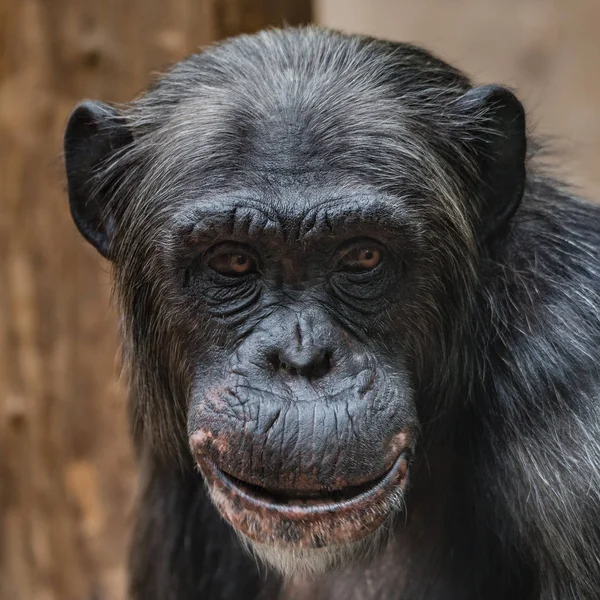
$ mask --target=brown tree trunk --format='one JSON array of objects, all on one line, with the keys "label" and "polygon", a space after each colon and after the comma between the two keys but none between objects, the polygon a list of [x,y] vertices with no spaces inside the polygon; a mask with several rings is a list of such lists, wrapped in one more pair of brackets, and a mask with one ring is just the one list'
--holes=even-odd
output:
[{"label": "brown tree trunk", "polygon": [[311,17],[308,0],[0,0],[0,600],[119,600],[125,597],[125,560],[135,478],[125,417],[123,387],[118,379],[116,316],[109,308],[110,282],[109,267],[76,233],[68,213],[60,153],[64,125],[74,103],[85,96],[110,101],[128,101],[145,86],[151,73],[217,38],[280,23],[306,22]]}]

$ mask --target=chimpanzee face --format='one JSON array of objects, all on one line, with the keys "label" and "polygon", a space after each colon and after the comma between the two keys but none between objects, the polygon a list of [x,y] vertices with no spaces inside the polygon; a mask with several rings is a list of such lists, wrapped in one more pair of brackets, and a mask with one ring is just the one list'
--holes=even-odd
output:
[{"label": "chimpanzee face", "polygon": [[[113,262],[124,327],[126,359],[131,363],[132,413],[145,449],[172,458],[171,445],[188,446],[219,512],[257,553],[283,571],[327,569],[377,535],[402,507],[423,415],[432,415],[436,407],[422,400],[437,390],[442,394],[446,362],[469,296],[469,283],[478,250],[514,211],[523,190],[525,142],[522,107],[511,93],[496,87],[473,88],[453,70],[440,70],[429,56],[410,49],[405,62],[376,55],[369,45],[322,50],[329,59],[314,63],[301,59],[315,50],[291,45],[277,54],[234,53],[232,44],[184,62],[125,114],[93,101],[80,105],[71,117],[65,140],[71,211],[82,234]],[[274,63],[257,77],[257,68],[268,58]],[[351,70],[344,61],[345,51],[352,52]]]},{"label": "chimpanzee face", "polygon": [[401,309],[410,296],[411,279],[400,239],[410,237],[407,225],[382,199],[368,193],[336,198],[310,186],[277,188],[277,198],[234,194],[213,198],[194,210],[192,232],[185,237],[191,257],[182,290],[196,319],[209,324],[213,341],[209,369],[204,362],[197,364],[189,403],[188,428],[191,446],[219,511],[239,532],[256,543],[284,550],[341,546],[365,537],[384,522],[401,501],[417,426],[412,386],[406,363],[406,312]]}]

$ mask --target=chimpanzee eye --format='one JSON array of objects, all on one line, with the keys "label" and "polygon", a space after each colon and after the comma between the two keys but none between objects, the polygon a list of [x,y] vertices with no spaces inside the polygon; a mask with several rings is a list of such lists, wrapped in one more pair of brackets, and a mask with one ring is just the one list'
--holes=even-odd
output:
[{"label": "chimpanzee eye", "polygon": [[241,253],[231,252],[219,254],[211,258],[208,263],[209,267],[220,274],[234,277],[246,275],[255,272],[256,268],[255,262],[253,258],[247,254]]},{"label": "chimpanzee eye", "polygon": [[342,256],[339,264],[344,270],[353,271],[368,271],[373,269],[381,262],[382,256],[382,252],[375,247],[364,246],[366,247],[355,247],[351,249]]}]

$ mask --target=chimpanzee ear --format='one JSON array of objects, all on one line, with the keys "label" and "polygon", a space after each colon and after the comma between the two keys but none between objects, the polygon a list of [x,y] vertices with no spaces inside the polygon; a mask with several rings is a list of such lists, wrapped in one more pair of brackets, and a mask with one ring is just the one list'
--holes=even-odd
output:
[{"label": "chimpanzee ear", "polygon": [[64,139],[64,148],[70,209],[73,220],[83,237],[93,245],[104,257],[109,258],[110,239],[114,229],[114,220],[108,209],[108,200],[95,183],[95,176],[97,170],[112,153],[133,141],[130,131],[126,127],[116,109],[97,101],[85,101],[76,107],[69,118]]},{"label": "chimpanzee ear", "polygon": [[522,105],[512,92],[503,87],[491,85],[473,88],[458,101],[462,111],[476,116],[475,133],[475,148],[478,158],[481,186],[480,195],[483,204],[480,210],[482,238],[487,238],[508,222],[518,208],[523,195],[526,175],[525,162],[527,148],[524,110]]}]

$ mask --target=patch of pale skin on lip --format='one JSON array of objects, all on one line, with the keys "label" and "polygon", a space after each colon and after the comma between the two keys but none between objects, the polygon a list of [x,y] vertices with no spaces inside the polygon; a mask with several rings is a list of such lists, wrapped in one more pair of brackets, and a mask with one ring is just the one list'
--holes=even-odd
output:
[{"label": "patch of pale skin on lip", "polygon": [[193,452],[196,454],[207,450],[212,447],[216,451],[218,455],[223,456],[227,452],[229,445],[223,436],[216,437],[213,432],[208,429],[199,429],[191,435],[190,440]]},{"label": "patch of pale skin on lip", "polygon": [[412,444],[412,436],[410,427],[407,427],[392,437],[388,454],[388,458],[386,462],[388,466],[387,469],[391,468],[400,455],[402,453],[409,449]]},{"label": "patch of pale skin on lip", "polygon": [[192,441],[193,439],[194,444],[201,446],[205,445],[208,441],[215,439],[213,433],[209,430],[204,429],[200,429],[195,432],[192,436]]}]

